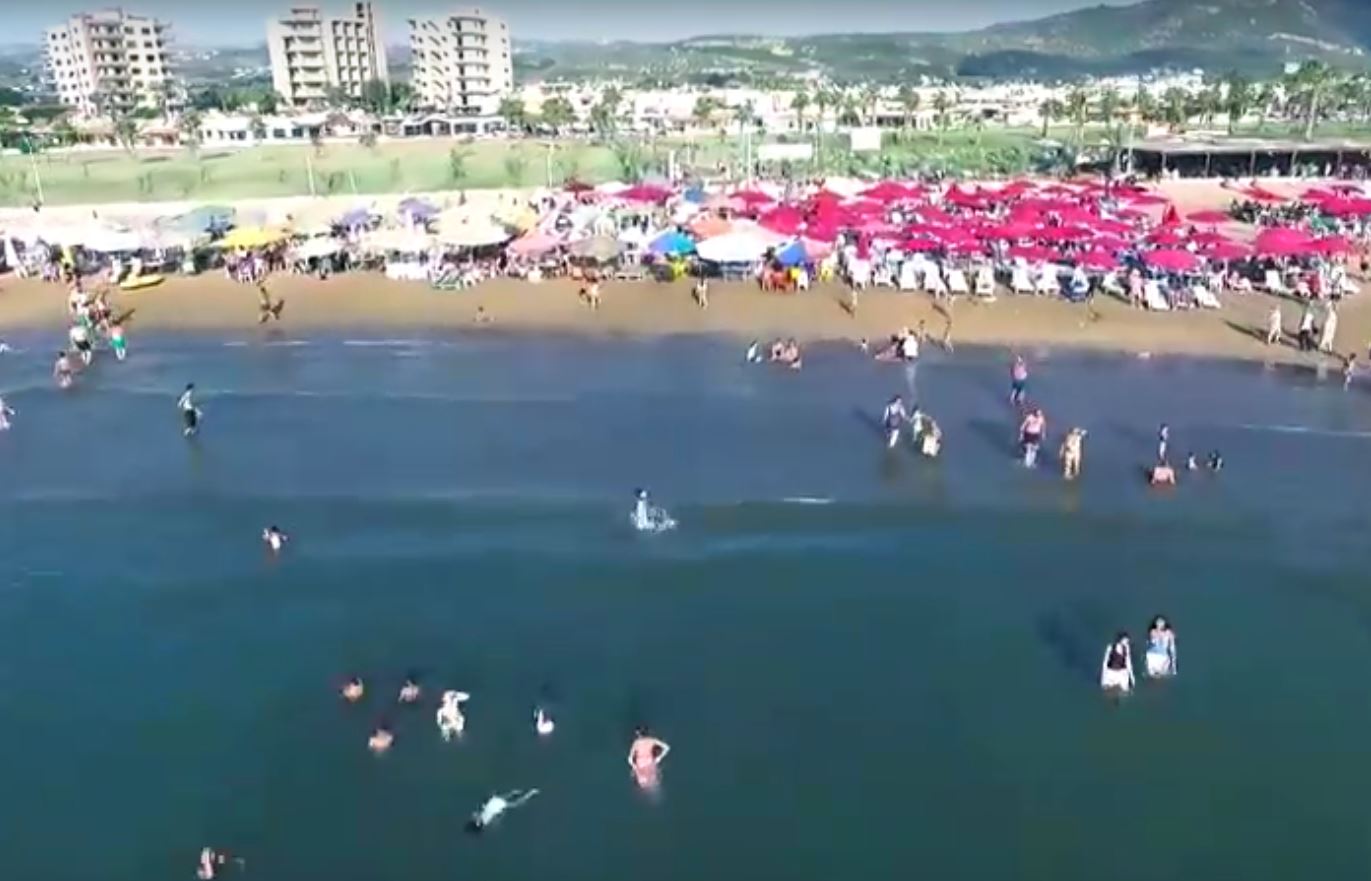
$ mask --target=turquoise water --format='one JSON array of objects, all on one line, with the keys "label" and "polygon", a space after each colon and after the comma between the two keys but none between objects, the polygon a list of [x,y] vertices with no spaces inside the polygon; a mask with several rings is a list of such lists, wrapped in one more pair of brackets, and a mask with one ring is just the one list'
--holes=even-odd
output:
[{"label": "turquoise water", "polygon": [[[249,341],[138,337],[129,363],[101,363],[73,395],[49,390],[47,340],[0,362],[16,428],[0,439],[0,701],[6,771],[0,795],[0,878],[124,880],[190,877],[202,844],[244,854],[251,879],[833,879],[1364,878],[1371,866],[1368,820],[1371,624],[1367,544],[1371,398],[1311,376],[1230,364],[1036,355],[1031,387],[1055,428],[1088,426],[1086,479],[1076,487],[1014,466],[1004,353],[937,354],[913,375],[836,348],[811,351],[802,375],[741,366],[735,347],[718,341],[577,341],[555,338]],[[1101,651],[1115,629],[1141,634],[1158,611],[1178,628],[1181,677],[1111,704],[1095,688]],[[910,389],[944,426],[947,454],[936,464],[885,452],[874,418],[891,392]],[[1172,424],[1174,450],[1222,448],[1229,467],[1157,495],[1139,479],[1161,420]],[[433,697],[445,686],[472,692],[465,740],[442,744],[431,711],[394,707],[394,691],[413,668]],[[656,800],[634,790],[624,760],[632,725],[645,722],[673,746]],[[465,818],[492,791],[533,786],[543,793],[480,839],[460,831]],[[645,483],[683,524],[674,534],[642,538],[626,528],[631,489]],[[203,391],[204,436],[184,443],[173,401],[190,380]],[[276,521],[295,539],[279,561],[264,558],[257,534]],[[398,733],[394,752],[378,760],[363,745],[381,717]],[[370,686],[363,706],[340,706],[335,687],[354,671]],[[534,702],[553,708],[559,730],[545,742],[530,730]]]}]

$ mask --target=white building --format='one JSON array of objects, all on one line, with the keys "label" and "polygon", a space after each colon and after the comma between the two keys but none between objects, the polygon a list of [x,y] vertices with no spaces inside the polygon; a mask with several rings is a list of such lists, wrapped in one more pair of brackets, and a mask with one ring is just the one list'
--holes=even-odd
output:
[{"label": "white building", "polygon": [[443,16],[409,19],[410,42],[412,53],[412,83],[416,97],[421,106],[474,115],[488,115],[497,112],[500,101],[513,89],[512,57],[508,27],[504,21],[477,8],[455,11]]},{"label": "white building", "polygon": [[87,114],[132,110],[139,107],[158,108],[177,103],[174,95],[175,81],[169,63],[170,25],[152,18],[125,13],[121,8],[77,14],[64,23],[46,31],[45,47],[47,71],[60,102]]},{"label": "white building", "polygon": [[381,25],[371,2],[356,2],[346,17],[325,16],[317,6],[294,7],[281,17],[267,23],[267,41],[274,89],[289,106],[299,107],[323,103],[330,88],[354,97],[361,97],[365,83],[374,80],[388,82],[388,69]]}]

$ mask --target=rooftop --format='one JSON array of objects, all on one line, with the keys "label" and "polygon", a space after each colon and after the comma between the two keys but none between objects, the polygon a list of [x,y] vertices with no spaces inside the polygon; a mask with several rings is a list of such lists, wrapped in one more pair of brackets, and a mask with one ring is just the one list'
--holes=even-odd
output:
[{"label": "rooftop", "polygon": [[1301,139],[1283,138],[1262,138],[1172,136],[1143,139],[1134,143],[1131,148],[1136,152],[1149,152],[1170,155],[1237,154],[1309,152],[1371,152],[1371,141],[1347,139],[1325,138],[1306,141]]}]

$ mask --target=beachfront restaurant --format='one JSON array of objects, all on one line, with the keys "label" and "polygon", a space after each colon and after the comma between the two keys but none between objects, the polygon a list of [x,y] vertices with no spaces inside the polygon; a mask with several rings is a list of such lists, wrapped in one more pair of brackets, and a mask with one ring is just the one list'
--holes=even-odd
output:
[{"label": "beachfront restaurant", "polygon": [[1371,142],[1323,139],[1308,141],[1283,139],[1170,137],[1149,139],[1120,147],[1118,153],[1118,166],[1146,178],[1330,177],[1335,176],[1365,179],[1371,166]]}]

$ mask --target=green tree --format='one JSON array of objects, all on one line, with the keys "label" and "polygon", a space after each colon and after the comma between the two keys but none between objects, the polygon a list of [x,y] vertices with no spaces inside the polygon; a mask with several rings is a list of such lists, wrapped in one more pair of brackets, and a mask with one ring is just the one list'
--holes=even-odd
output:
[{"label": "green tree", "polygon": [[1288,80],[1289,91],[1293,94],[1303,125],[1303,137],[1307,140],[1312,139],[1317,126],[1326,110],[1326,101],[1335,81],[1335,74],[1324,62],[1311,60],[1303,63]]},{"label": "green tree", "polygon": [[1230,135],[1234,133],[1238,125],[1251,109],[1253,102],[1253,85],[1247,78],[1236,72],[1231,72],[1225,79],[1225,93],[1223,103],[1223,109],[1227,116],[1227,130]]},{"label": "green tree", "polygon": [[722,108],[718,99],[708,95],[700,95],[696,100],[692,109],[692,118],[698,127],[705,127],[711,123],[715,114]]},{"label": "green tree", "polygon": [[1178,87],[1170,87],[1162,96],[1162,116],[1172,131],[1179,131],[1184,128],[1189,118],[1190,104],[1190,99],[1185,90]]},{"label": "green tree", "polygon": [[907,134],[913,127],[913,122],[915,115],[920,108],[921,99],[919,94],[911,85],[905,84],[900,86],[897,99],[902,111],[902,130]]},{"label": "green tree", "polygon": [[522,185],[528,166],[528,160],[522,150],[515,148],[505,155],[503,163],[506,179],[506,185],[513,187],[518,187]]},{"label": "green tree", "polygon": [[620,179],[629,182],[637,182],[642,179],[645,163],[645,158],[639,145],[633,142],[619,140],[610,146],[619,169]]},{"label": "green tree", "polygon": [[203,123],[203,119],[199,111],[191,108],[185,110],[180,114],[177,125],[180,141],[192,154],[196,152],[202,142],[201,127]]},{"label": "green tree", "polygon": [[1066,111],[1074,127],[1074,140],[1078,145],[1083,142],[1084,130],[1089,118],[1089,96],[1085,90],[1079,86],[1070,90],[1066,99]]},{"label": "green tree", "polygon": [[379,79],[374,78],[365,82],[361,88],[360,105],[373,114],[381,115],[389,112],[392,108],[392,96],[390,87],[386,82]]},{"label": "green tree", "polygon": [[871,125],[876,125],[877,121],[881,96],[881,88],[874,84],[868,84],[862,88],[859,98],[860,104],[863,111],[865,123]]},{"label": "green tree", "polygon": [[810,105],[811,101],[809,94],[802,88],[795,91],[789,106],[796,113],[797,127],[798,131],[804,131],[805,127],[805,115]]},{"label": "green tree", "polygon": [[1107,130],[1112,130],[1119,118],[1123,104],[1123,100],[1118,90],[1113,88],[1105,88],[1098,93],[1096,101],[1099,117]]},{"label": "green tree", "polygon": [[938,141],[939,147],[943,142],[944,135],[950,124],[950,113],[953,101],[946,90],[940,90],[934,96],[933,105],[938,131]]},{"label": "green tree", "polygon": [[528,123],[528,114],[524,103],[521,99],[510,96],[501,100],[498,111],[498,115],[503,118],[511,129],[522,130],[526,128]]},{"label": "green tree", "polygon": [[542,122],[555,131],[559,131],[572,123],[575,119],[575,112],[569,100],[563,96],[555,96],[543,102],[541,116]]},{"label": "green tree", "polygon": [[[267,129],[265,122],[260,114],[254,112],[249,119],[249,128],[250,134],[254,141],[259,143],[266,139]],[[310,140],[317,153],[321,147],[321,140],[318,129],[311,129]]]},{"label": "green tree", "polygon": [[139,130],[137,121],[131,116],[121,113],[114,121],[113,128],[116,141],[126,150],[132,152],[136,144]]},{"label": "green tree", "polygon": [[366,149],[374,151],[377,147],[378,143],[378,138],[377,133],[369,129],[360,134],[358,138],[359,145]]},{"label": "green tree", "polygon": [[455,187],[459,186],[466,180],[468,173],[467,165],[471,155],[470,150],[464,147],[454,147],[448,151],[448,175],[450,183]]},{"label": "green tree", "polygon": [[1045,141],[1048,137],[1051,124],[1063,116],[1065,111],[1061,102],[1054,98],[1046,98],[1039,106],[1038,110],[1042,125],[1041,136]]},{"label": "green tree", "polygon": [[746,128],[754,126],[757,121],[757,117],[754,102],[749,100],[733,108],[733,114],[734,120],[737,124],[740,133]]}]

